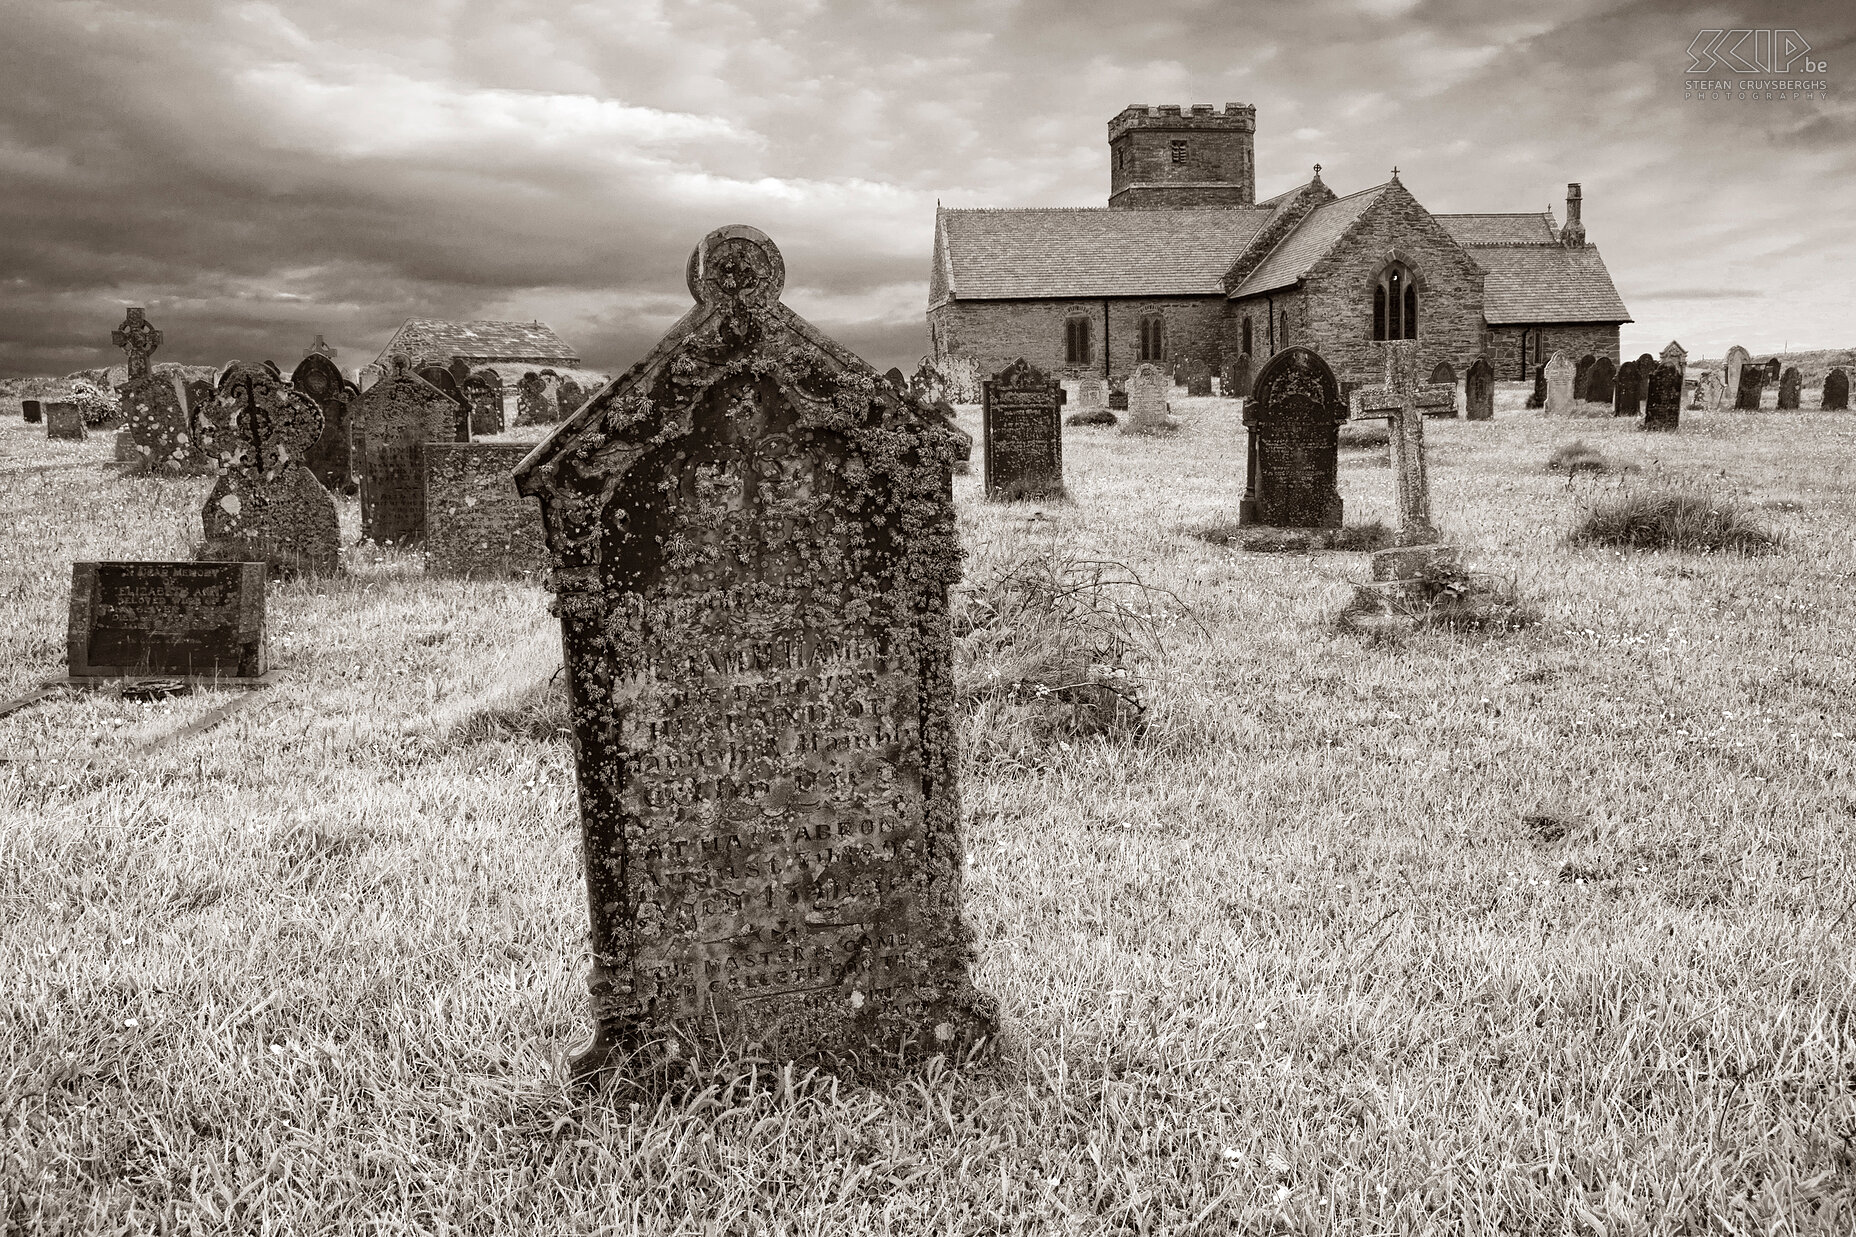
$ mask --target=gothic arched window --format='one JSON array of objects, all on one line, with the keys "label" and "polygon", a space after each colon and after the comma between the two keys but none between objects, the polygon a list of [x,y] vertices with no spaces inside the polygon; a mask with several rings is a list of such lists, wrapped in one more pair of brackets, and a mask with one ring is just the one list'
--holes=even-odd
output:
[{"label": "gothic arched window", "polygon": [[1409,270],[1401,263],[1392,263],[1378,276],[1373,293],[1373,340],[1417,339],[1418,303],[1415,281]]},{"label": "gothic arched window", "polygon": [[1075,365],[1087,365],[1092,363],[1091,319],[1083,317],[1074,317],[1066,320],[1065,329],[1065,356],[1066,364]]},{"label": "gothic arched window", "polygon": [[1141,361],[1161,362],[1165,360],[1165,318],[1160,315],[1149,315],[1142,318],[1139,325],[1140,334],[1139,357]]}]

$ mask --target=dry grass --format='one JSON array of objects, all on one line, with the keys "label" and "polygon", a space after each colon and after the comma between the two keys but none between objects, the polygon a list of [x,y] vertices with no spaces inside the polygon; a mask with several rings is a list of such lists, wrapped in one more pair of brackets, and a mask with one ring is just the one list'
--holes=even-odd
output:
[{"label": "dry grass", "polygon": [[[1329,619],[1363,571],[1357,558],[1243,555],[1179,533],[1231,517],[1243,487],[1243,434],[1227,401],[1178,399],[1187,427],[1164,440],[1078,432],[1066,445],[1072,501],[1039,514],[978,500],[978,473],[955,482],[976,585],[1022,554],[1123,563],[1179,598],[1126,663],[1143,684],[1144,726],[973,768],[963,783],[968,915],[978,937],[978,984],[999,997],[1009,1040],[990,1064],[867,1089],[795,1072],[715,1084],[659,1101],[567,1090],[559,1064],[583,1029],[584,914],[567,749],[547,722],[553,622],[534,587],[426,581],[409,557],[379,554],[341,580],[275,586],[270,609],[285,684],[218,728],[135,758],[130,744],[199,715],[211,697],[144,705],[92,697],[42,702],[0,727],[0,1193],[7,1234],[131,1232],[767,1233],[1845,1233],[1856,1227],[1856,792],[1851,747],[1856,421],[1845,414],[1684,414],[1681,432],[1646,442],[1628,420],[1581,427],[1591,442],[1760,502],[1786,547],[1766,557],[1622,551],[1565,544],[1578,504],[1615,483],[1540,469],[1565,426],[1517,409],[1523,388],[1503,386],[1495,422],[1427,424],[1436,516],[1478,569],[1516,577],[1544,621],[1501,642],[1432,633],[1383,649],[1335,633]],[[195,535],[200,482],[113,478],[106,439],[54,445],[11,419],[0,423],[2,694],[58,670],[71,559],[180,555]],[[1349,521],[1391,520],[1391,475],[1346,454],[1341,474]]]},{"label": "dry grass", "polygon": [[[1690,480],[1631,488],[1591,499],[1569,536],[1572,544],[1709,553],[1770,554],[1781,549],[1781,539],[1761,522],[1747,501],[1717,488]],[[1776,509],[1792,510],[1786,502]]]}]

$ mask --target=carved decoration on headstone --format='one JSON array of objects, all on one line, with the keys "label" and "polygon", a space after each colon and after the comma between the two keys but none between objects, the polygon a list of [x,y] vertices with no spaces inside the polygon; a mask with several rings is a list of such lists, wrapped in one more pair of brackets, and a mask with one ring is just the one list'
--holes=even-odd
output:
[{"label": "carved decoration on headstone", "polygon": [[982,439],[984,446],[984,485],[987,498],[1002,501],[1061,497],[1064,493],[1061,422],[1059,410],[1065,394],[1059,382],[1021,358],[982,384]]},{"label": "carved decoration on headstone", "polygon": [[1659,364],[1673,364],[1679,371],[1685,371],[1687,364],[1687,352],[1679,342],[1672,340],[1661,352],[1658,360]]},{"label": "carved decoration on headstone", "polygon": [[1121,429],[1123,433],[1142,434],[1160,433],[1176,428],[1177,424],[1169,414],[1167,396],[1171,383],[1165,372],[1151,361],[1138,364],[1126,381],[1128,401],[1128,416],[1122,420]]},{"label": "carved decoration on headstone", "polygon": [[1334,375],[1324,359],[1310,349],[1294,346],[1277,353],[1260,369],[1242,413],[1247,435],[1246,493],[1240,505],[1239,525],[1325,529],[1341,527],[1343,506],[1338,490],[1338,427],[1349,415]]},{"label": "carved decoration on headstone", "polygon": [[425,529],[424,444],[433,441],[455,441],[457,402],[414,372],[408,358],[397,354],[390,358],[392,370],[360,395],[353,410],[362,473],[361,496],[363,537],[379,544],[408,544],[423,540]]},{"label": "carved decoration on headstone", "polygon": [[222,562],[74,562],[67,632],[67,671],[74,680],[156,676],[219,682],[257,679],[268,670],[265,623],[266,566],[258,561]]},{"label": "carved decoration on headstone", "polygon": [[[1374,343],[1373,348],[1383,350],[1384,378],[1380,385],[1360,388],[1353,393],[1356,419],[1389,419],[1399,517],[1396,541],[1399,547],[1423,546],[1439,542],[1442,538],[1431,519],[1423,424],[1427,412],[1454,404],[1455,388],[1418,383],[1417,341]],[[1554,358],[1564,364],[1563,355]]]},{"label": "carved decoration on headstone", "polygon": [[339,527],[333,498],[306,466],[308,452],[323,433],[323,412],[314,400],[286,385],[272,363],[231,362],[222,372],[212,401],[201,409],[198,421],[201,450],[214,462],[220,473],[201,510],[205,541],[195,556],[204,560],[264,562],[284,572],[327,574],[339,567]]}]

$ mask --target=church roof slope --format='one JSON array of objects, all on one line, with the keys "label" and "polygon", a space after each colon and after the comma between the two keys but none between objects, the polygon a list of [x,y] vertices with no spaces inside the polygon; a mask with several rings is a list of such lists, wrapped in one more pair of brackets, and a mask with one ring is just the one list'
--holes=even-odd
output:
[{"label": "church roof slope", "polygon": [[1270,211],[1241,208],[1202,208],[1147,210],[1091,208],[942,209],[938,220],[946,235],[952,296],[957,299],[981,299],[1223,294],[1222,277],[1270,215]]},{"label": "church roof slope", "polygon": [[536,322],[513,322],[482,320],[462,321],[410,318],[398,330],[380,356],[400,351],[415,357],[443,355],[488,360],[530,361],[578,366],[579,355],[547,325]]},{"label": "church roof slope", "polygon": [[1477,247],[1491,245],[1556,244],[1558,237],[1549,214],[1542,212],[1519,214],[1489,213],[1437,214],[1432,217],[1463,247]]},{"label": "church roof slope", "polygon": [[1336,244],[1351,226],[1378,201],[1386,186],[1381,185],[1330,201],[1316,208],[1270,252],[1230,295],[1236,297],[1258,294],[1293,285]]},{"label": "church roof slope", "polygon": [[1595,246],[1575,249],[1552,245],[1479,246],[1474,249],[1475,260],[1488,270],[1484,291],[1484,319],[1491,325],[1572,322],[1622,323],[1632,321]]}]

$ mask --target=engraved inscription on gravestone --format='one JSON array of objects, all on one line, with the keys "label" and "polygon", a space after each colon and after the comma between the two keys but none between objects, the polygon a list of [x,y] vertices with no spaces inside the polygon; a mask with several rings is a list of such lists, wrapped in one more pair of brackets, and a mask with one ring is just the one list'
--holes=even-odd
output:
[{"label": "engraved inscription on gravestone", "polygon": [[641,1069],[698,1040],[783,1060],[890,1052],[957,1053],[993,1029],[992,1005],[971,986],[972,934],[963,926],[948,591],[960,562],[949,472],[960,442],[953,427],[779,303],[784,261],[762,232],[738,224],[710,233],[691,256],[687,280],[698,303],[649,354],[537,447],[516,472],[518,489],[541,500],[563,633],[592,927],[595,1044],[574,1062],[582,1075],[642,1050]]},{"label": "engraved inscription on gravestone", "polygon": [[430,441],[454,441],[456,402],[412,371],[408,358],[397,354],[390,358],[393,369],[361,394],[356,407],[356,426],[360,434],[363,475],[361,488],[363,537],[381,544],[421,541],[425,533],[424,444]]},{"label": "engraved inscription on gravestone", "polygon": [[253,562],[74,562],[67,649],[71,677],[190,676],[227,679],[256,678],[268,670],[265,634],[265,564]]},{"label": "engraved inscription on gravestone", "polygon": [[1349,415],[1334,376],[1324,359],[1310,349],[1294,346],[1278,353],[1262,366],[1244,406],[1243,421],[1247,430],[1247,491],[1240,505],[1240,524],[1324,529],[1341,527],[1343,505],[1338,490],[1338,425]]},{"label": "engraved inscription on gravestone", "polygon": [[1064,492],[1061,428],[1058,410],[1065,396],[1059,384],[1022,357],[982,385],[982,438],[985,453],[984,478],[986,497],[1003,501],[1061,496]]},{"label": "engraved inscription on gravestone", "polygon": [[448,367],[432,364],[416,369],[418,376],[445,394],[452,402],[449,434],[445,440],[459,442],[469,441],[471,420],[470,404]]}]

